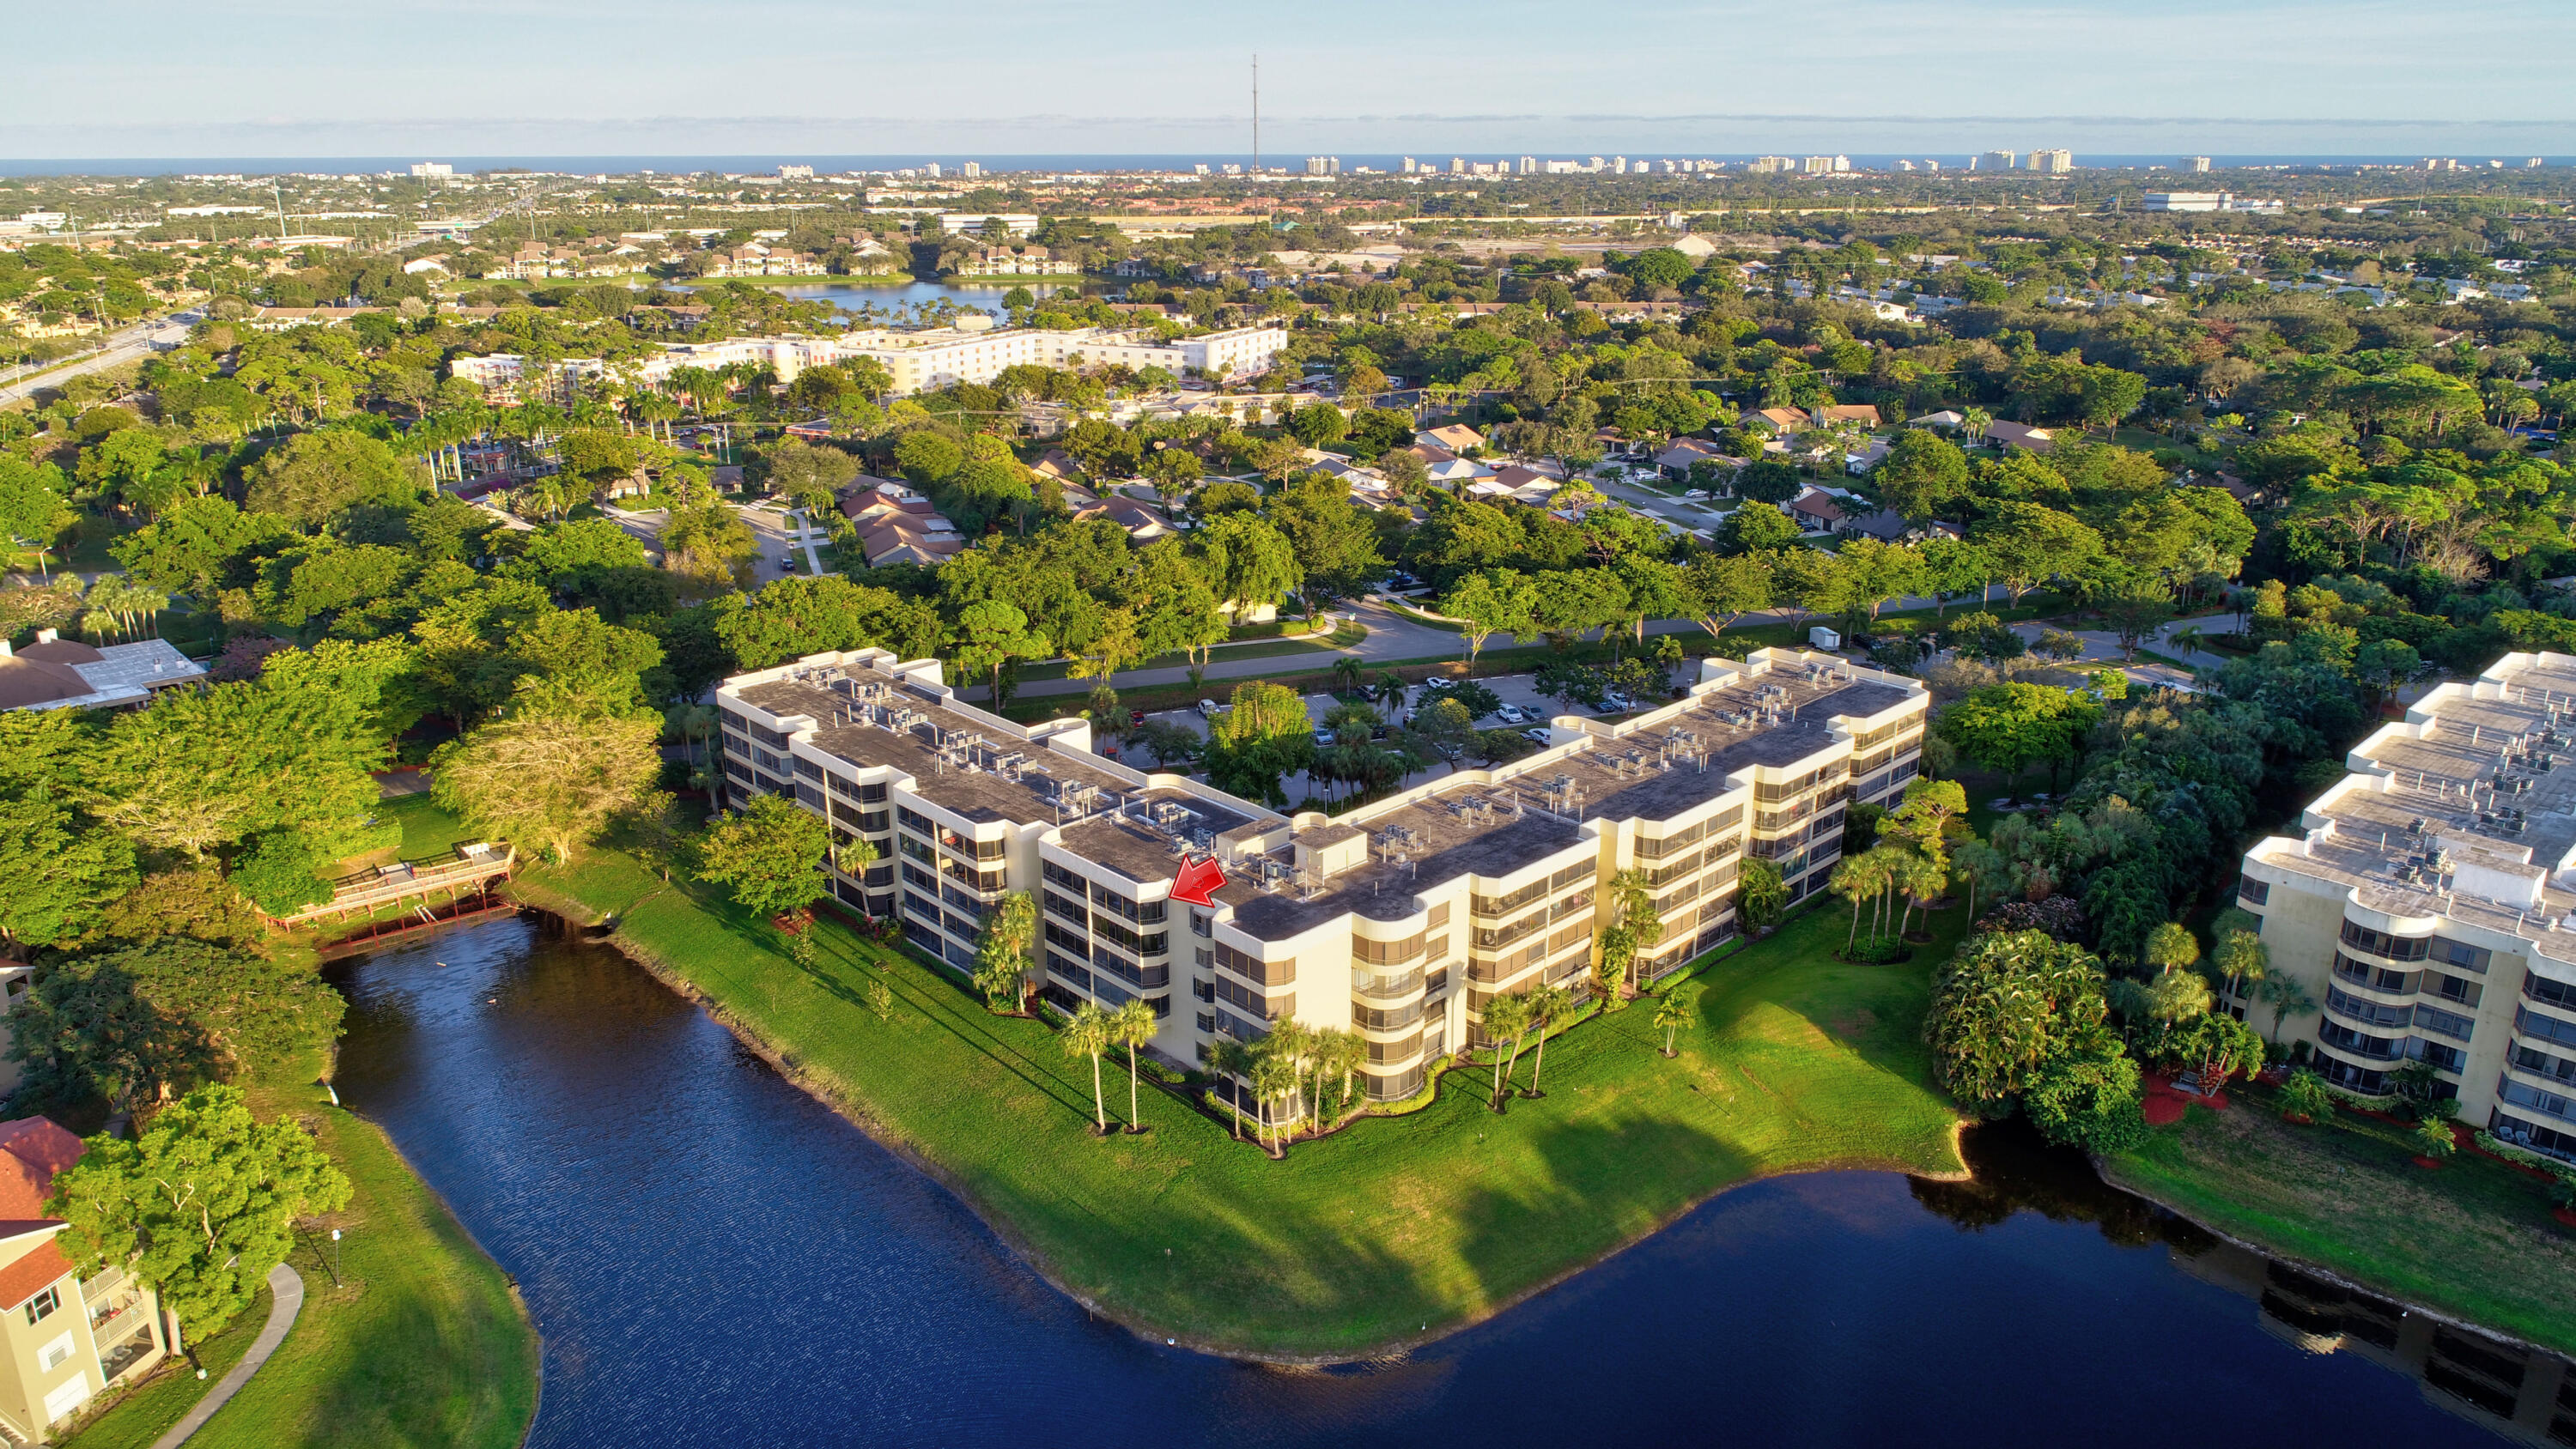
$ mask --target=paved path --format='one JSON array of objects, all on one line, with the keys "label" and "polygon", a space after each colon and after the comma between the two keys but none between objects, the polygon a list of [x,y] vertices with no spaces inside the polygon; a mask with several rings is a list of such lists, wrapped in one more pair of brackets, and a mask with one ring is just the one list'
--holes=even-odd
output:
[{"label": "paved path", "polygon": [[[2207,633],[2234,632],[2235,614],[2223,612],[2169,622],[2141,641],[2141,651],[2177,660],[2196,669],[2216,671],[2228,662],[2226,658],[2204,649],[2182,650],[2171,643],[2175,631],[2194,626]],[[2072,630],[2084,643],[2083,661],[2119,662],[2122,654],[2117,633],[2097,630]],[[2011,626],[2025,639],[2035,643],[2043,631],[2054,627],[2034,621]]]},{"label": "paved path", "polygon": [[193,1407],[173,1427],[153,1443],[152,1449],[177,1449],[226,1404],[271,1357],[296,1321],[304,1299],[304,1283],[293,1269],[281,1261],[266,1277],[273,1299],[269,1316],[243,1358]]},{"label": "paved path", "polygon": [[42,372],[0,384],[0,404],[13,403],[48,389],[57,389],[69,379],[151,355],[153,336],[175,325],[183,337],[187,326],[168,318],[134,324],[111,336],[102,350],[68,364],[48,364]]}]

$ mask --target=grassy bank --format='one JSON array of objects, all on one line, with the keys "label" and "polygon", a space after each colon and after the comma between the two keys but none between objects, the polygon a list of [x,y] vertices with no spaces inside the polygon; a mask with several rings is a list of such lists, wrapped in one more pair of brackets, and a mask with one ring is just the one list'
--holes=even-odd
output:
[{"label": "grassy bank", "polygon": [[2158,1130],[2145,1148],[2105,1164],[2111,1180],[2220,1231],[2390,1295],[2479,1323],[2563,1352],[2576,1351],[2576,1235],[2549,1217],[2544,1184],[2502,1164],[2463,1152],[2435,1171],[2414,1165],[2415,1146],[2407,1129],[2344,1114],[2331,1123],[2302,1127],[2283,1122],[2270,1092],[2257,1088],[2233,1091],[2234,1105],[2221,1113],[2193,1107],[2180,1124]]},{"label": "grassy bank", "polygon": [[[305,1282],[306,1302],[292,1331],[267,1364],[189,1442],[200,1449],[368,1449],[400,1445],[509,1449],[523,1441],[538,1405],[539,1341],[514,1288],[374,1125],[330,1105],[320,1089],[300,1083],[252,1087],[251,1104],[259,1117],[301,1119],[356,1188],[351,1206],[302,1233],[289,1261]],[[269,1312],[265,1294],[222,1332],[193,1345],[209,1376],[200,1382],[184,1358],[174,1358],[77,1435],[78,1449],[122,1449],[149,1444],[183,1415],[244,1353]],[[333,1226],[344,1232],[337,1246],[327,1241]]]},{"label": "grassy bank", "polygon": [[[949,1182],[1075,1296],[1124,1321],[1213,1348],[1279,1355],[1344,1356],[1460,1326],[1640,1237],[1713,1192],[1756,1176],[1841,1164],[1957,1172],[1953,1112],[1927,1085],[1918,1029],[1930,956],[1896,967],[1849,967],[1828,959],[1841,923],[1818,913],[1676,986],[1697,1009],[1676,1061],[1662,1058],[1646,1006],[1577,1026],[1548,1049],[1544,1097],[1495,1116],[1483,1103],[1488,1067],[1450,1074],[1430,1102],[1399,1120],[1369,1120],[1272,1161],[1178,1099],[1146,1089],[1143,1136],[1091,1137],[1091,1076],[1040,1023],[993,1017],[941,972],[827,924],[811,971],[780,955],[767,928],[721,899],[650,876],[621,854],[598,850],[566,869],[529,870],[514,891],[583,918],[615,917],[621,945],[694,990],[807,1082]],[[878,981],[894,994],[892,1020],[879,1020],[865,1000]]]}]

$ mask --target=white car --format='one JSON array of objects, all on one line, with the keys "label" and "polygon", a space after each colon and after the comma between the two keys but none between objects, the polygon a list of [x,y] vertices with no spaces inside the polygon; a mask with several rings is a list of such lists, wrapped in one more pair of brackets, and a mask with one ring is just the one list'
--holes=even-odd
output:
[{"label": "white car", "polygon": [[1226,707],[1219,705],[1212,700],[1202,698],[1197,704],[1196,708],[1203,717],[1211,720],[1224,712]]},{"label": "white car", "polygon": [[1523,724],[1533,717],[1520,707],[1512,704],[1504,704],[1495,711],[1495,717],[1507,724]]}]

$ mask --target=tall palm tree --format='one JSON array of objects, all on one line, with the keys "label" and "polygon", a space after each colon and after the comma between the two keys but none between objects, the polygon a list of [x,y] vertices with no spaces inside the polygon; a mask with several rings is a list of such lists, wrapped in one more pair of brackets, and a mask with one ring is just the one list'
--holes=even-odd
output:
[{"label": "tall palm tree", "polygon": [[1846,856],[1834,869],[1829,878],[1829,890],[1852,903],[1853,915],[1847,934],[1847,951],[1856,943],[1857,927],[1863,904],[1876,898],[1882,891],[1888,871],[1886,862],[1871,851],[1855,856]]},{"label": "tall palm tree", "polygon": [[1100,1056],[1110,1042],[1110,1015],[1096,1003],[1086,1002],[1068,1021],[1061,1034],[1062,1047],[1069,1057],[1089,1056],[1094,1079],[1097,1134],[1105,1136],[1108,1131],[1100,1069]]},{"label": "tall palm tree", "polygon": [[1389,719],[1400,719],[1409,687],[1394,670],[1382,670],[1371,693],[1372,702],[1389,710]]},{"label": "tall palm tree", "polygon": [[2269,974],[2268,949],[2255,932],[2233,928],[2224,934],[2212,956],[2212,964],[2226,978],[2228,996],[2238,996],[2242,986],[2259,987]]},{"label": "tall palm tree", "polygon": [[2305,1015],[2317,1010],[2317,1003],[2311,992],[2296,978],[2285,973],[2268,974],[2256,986],[2257,995],[2273,1009],[2273,1039],[2276,1045],[2287,1017]]},{"label": "tall palm tree", "polygon": [[1517,1040],[1526,1030],[1529,1019],[1529,1001],[1525,995],[1497,995],[1487,1001],[1481,1012],[1483,1028],[1494,1055],[1495,1075],[1490,1106],[1497,1112],[1502,1111],[1505,1058],[1502,1042],[1506,1035],[1514,1037],[1516,1057]]},{"label": "tall palm tree", "polygon": [[1020,1009],[1038,930],[1037,914],[1032,896],[1023,890],[1006,893],[986,916],[977,948],[973,982],[985,995],[989,1009],[997,1014]]},{"label": "tall palm tree", "polygon": [[2188,928],[2176,922],[2169,921],[2159,925],[2148,935],[2141,952],[2143,964],[2162,973],[2178,972],[2194,964],[2201,955],[2199,945]]},{"label": "tall palm tree", "polygon": [[1251,1078],[1259,1114],[1256,1125],[1263,1132],[1274,1157],[1285,1157],[1285,1143],[1279,1139],[1282,1133],[1293,1137],[1294,1117],[1282,1122],[1273,1121],[1272,1104],[1294,1097],[1297,1091],[1298,1072],[1294,1062],[1284,1054],[1255,1050]]},{"label": "tall palm tree", "polygon": [[1151,1041],[1158,1030],[1159,1020],[1150,1005],[1141,998],[1132,998],[1108,1016],[1107,1029],[1109,1040],[1126,1049],[1130,1068],[1131,1107],[1128,1131],[1143,1131],[1138,1106],[1138,1064],[1142,1047]]},{"label": "tall palm tree", "polygon": [[1331,669],[1338,686],[1336,693],[1349,694],[1359,692],[1366,667],[1358,656],[1346,654],[1338,658]]},{"label": "tall palm tree", "polygon": [[1537,1052],[1534,1061],[1532,1085],[1526,1095],[1533,1098],[1543,1096],[1540,1086],[1548,1028],[1571,1013],[1575,1004],[1572,993],[1558,985],[1543,983],[1528,992],[1530,1010],[1538,1036]]},{"label": "tall palm tree", "polygon": [[1895,865],[1895,886],[1902,894],[1906,909],[1900,915],[1899,934],[1901,938],[1912,910],[1923,909],[1928,917],[1930,905],[1947,889],[1950,875],[1947,861],[1936,855],[1910,852]]},{"label": "tall palm tree", "polygon": [[1667,1038],[1662,1052],[1668,1059],[1677,1055],[1675,1043],[1678,1030],[1691,1024],[1695,1013],[1679,999],[1678,991],[1668,991],[1660,1001],[1652,1019],[1653,1026],[1665,1031]]},{"label": "tall palm tree", "polygon": [[1245,1046],[1229,1039],[1221,1039],[1210,1046],[1207,1065],[1213,1075],[1227,1084],[1230,1109],[1228,1115],[1232,1135],[1239,1141],[1241,1114],[1238,1089],[1233,1079],[1249,1077],[1253,1064],[1251,1054]]}]

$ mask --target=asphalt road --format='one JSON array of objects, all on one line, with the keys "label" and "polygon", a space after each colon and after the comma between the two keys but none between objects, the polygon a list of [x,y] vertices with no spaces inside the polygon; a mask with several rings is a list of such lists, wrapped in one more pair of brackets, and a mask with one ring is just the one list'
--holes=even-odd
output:
[{"label": "asphalt road", "polygon": [[69,364],[53,366],[48,370],[12,383],[0,384],[0,405],[17,402],[45,389],[55,388],[74,377],[102,370],[149,355],[153,334],[177,324],[163,320],[137,324],[111,335],[107,349]]}]

